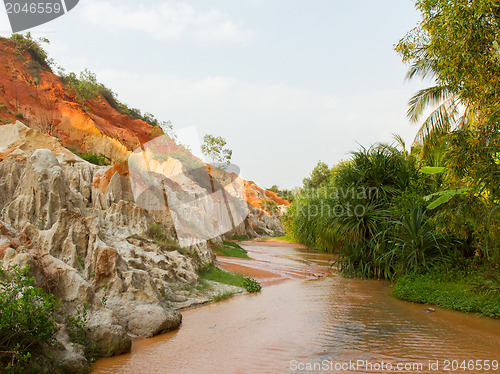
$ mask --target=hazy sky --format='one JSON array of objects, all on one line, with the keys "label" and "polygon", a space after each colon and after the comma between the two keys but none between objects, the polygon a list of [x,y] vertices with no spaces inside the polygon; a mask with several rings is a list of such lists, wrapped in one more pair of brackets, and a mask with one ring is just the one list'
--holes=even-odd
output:
[{"label": "hazy sky", "polygon": [[[393,133],[401,134],[410,144],[417,129],[405,117],[407,102],[411,95],[426,84],[420,82],[404,83],[406,67],[394,51],[394,44],[419,21],[412,0],[217,0],[171,1],[151,0],[146,2],[124,1],[80,0],[79,5],[63,17],[31,30],[33,36],[45,36],[52,42],[47,48],[51,57],[68,71],[78,72],[86,68],[96,73],[98,80],[114,90],[121,101],[172,122],[176,129],[194,125],[201,136],[207,133],[224,136],[233,150],[233,162],[241,168],[243,177],[266,187],[276,184],[282,187],[292,187],[300,184],[320,159],[330,165],[348,157],[349,151],[381,141],[390,141]],[[11,33],[5,11],[0,11],[0,30],[4,37]]]}]

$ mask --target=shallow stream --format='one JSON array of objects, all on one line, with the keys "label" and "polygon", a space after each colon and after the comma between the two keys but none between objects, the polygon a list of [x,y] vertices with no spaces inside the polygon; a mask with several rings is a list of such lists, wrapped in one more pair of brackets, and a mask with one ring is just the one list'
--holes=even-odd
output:
[{"label": "shallow stream", "polygon": [[[130,354],[99,360],[93,367],[93,373],[275,373],[302,372],[364,373],[500,373],[500,369],[493,371],[494,360],[500,360],[500,321],[437,308],[433,313],[424,312],[428,306],[400,301],[390,296],[390,283],[383,281],[347,279],[335,274],[329,275],[328,255],[312,253],[289,244],[276,242],[248,242],[243,245],[255,260],[220,258],[223,267],[253,276],[264,283],[262,293],[239,295],[223,301],[183,311],[183,322],[180,330],[134,343]],[[489,359],[490,370],[484,370],[486,363]],[[461,369],[464,359],[469,368]]]}]

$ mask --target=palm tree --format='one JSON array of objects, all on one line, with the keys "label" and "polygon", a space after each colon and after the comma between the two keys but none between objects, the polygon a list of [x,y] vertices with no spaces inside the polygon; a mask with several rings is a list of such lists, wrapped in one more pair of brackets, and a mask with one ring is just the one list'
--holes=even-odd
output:
[{"label": "palm tree", "polygon": [[419,123],[426,112],[429,108],[434,108],[430,114],[422,121],[413,142],[412,147],[417,147],[421,145],[421,159],[433,156],[434,151],[446,142],[446,135],[456,130],[477,129],[483,124],[485,117],[479,103],[464,99],[438,77],[436,59],[431,57],[426,50],[421,50],[419,54],[419,58],[411,65],[405,79],[409,81],[416,77],[423,79],[430,78],[435,80],[435,85],[418,91],[408,102],[409,106],[407,116],[411,123]]},{"label": "palm tree", "polygon": [[[434,109],[421,123],[412,145],[414,147],[421,143],[422,151],[420,157],[425,158],[431,155],[433,150],[438,144],[443,142],[444,136],[456,129],[462,128],[470,121],[472,113],[469,106],[461,100],[459,96],[450,91],[446,85],[438,83],[434,86],[420,90],[409,100],[409,107],[407,112],[407,116],[411,123],[419,123],[427,109],[432,106]],[[411,66],[405,79],[410,80],[417,76],[424,78],[431,76],[435,77],[436,73],[430,65],[415,65]]]}]

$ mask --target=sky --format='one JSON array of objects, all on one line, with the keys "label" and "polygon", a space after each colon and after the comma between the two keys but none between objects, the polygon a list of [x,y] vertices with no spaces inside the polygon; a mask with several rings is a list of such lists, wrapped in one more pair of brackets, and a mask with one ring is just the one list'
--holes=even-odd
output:
[{"label": "sky", "polygon": [[[64,16],[30,30],[34,37],[46,37],[51,41],[46,49],[59,66],[78,73],[86,68],[95,73],[99,81],[113,90],[121,101],[172,123],[177,131],[193,125],[201,138],[205,133],[224,137],[233,152],[232,162],[239,166],[243,177],[267,188],[275,184],[282,188],[299,187],[320,159],[331,166],[349,157],[349,152],[380,142],[391,142],[396,132],[410,145],[418,129],[406,119],[407,102],[414,93],[429,84],[421,81],[405,82],[406,67],[394,50],[394,45],[419,22],[419,17],[412,0],[211,0],[174,1],[166,0],[135,1],[81,0],[79,4]],[[8,37],[11,31],[6,12],[0,9],[0,34]]]}]

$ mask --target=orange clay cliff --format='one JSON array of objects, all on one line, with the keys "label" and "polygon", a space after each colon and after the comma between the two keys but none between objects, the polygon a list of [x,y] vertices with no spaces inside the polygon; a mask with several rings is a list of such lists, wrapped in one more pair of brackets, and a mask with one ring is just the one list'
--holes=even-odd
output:
[{"label": "orange clay cliff", "polygon": [[[52,72],[49,66],[34,61],[29,51],[20,52],[15,42],[0,37],[0,125],[13,123],[18,120],[27,126],[59,139],[63,145],[79,153],[93,153],[106,155],[116,165],[105,174],[96,187],[104,190],[115,172],[125,176],[128,172],[126,160],[132,151],[141,145],[153,139],[158,133],[153,126],[140,119],[131,119],[128,115],[122,114],[112,107],[102,95],[95,99],[90,99],[83,106],[76,100],[75,96],[57,75]],[[288,206],[289,202],[272,192],[264,190],[252,182],[245,182],[248,203],[259,209],[263,200],[271,200],[280,205]],[[172,141],[170,149],[183,148]]]}]

